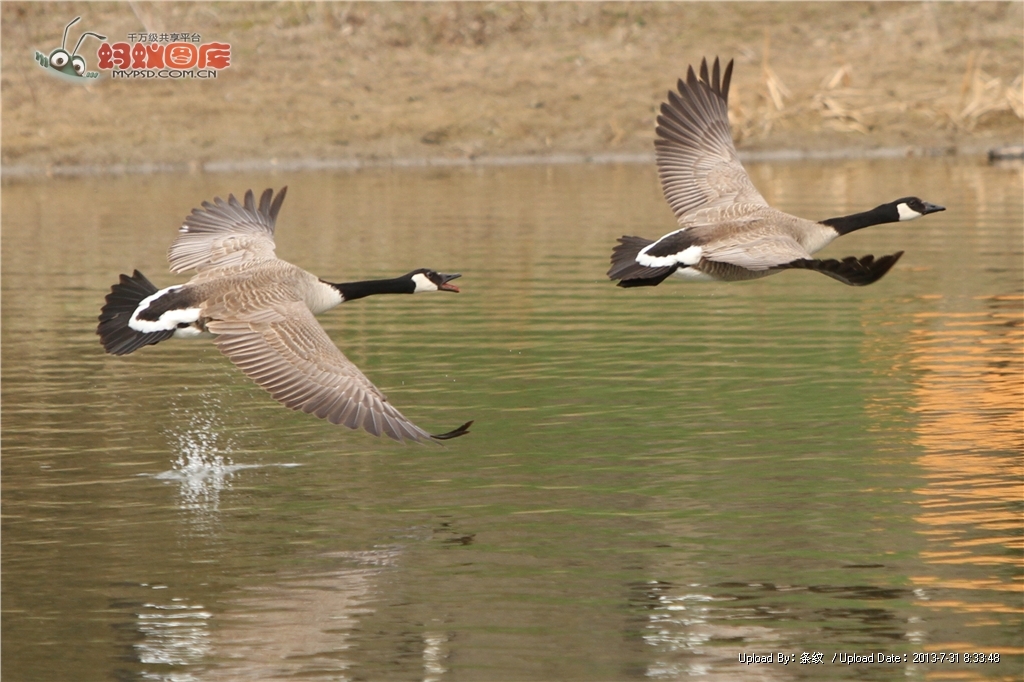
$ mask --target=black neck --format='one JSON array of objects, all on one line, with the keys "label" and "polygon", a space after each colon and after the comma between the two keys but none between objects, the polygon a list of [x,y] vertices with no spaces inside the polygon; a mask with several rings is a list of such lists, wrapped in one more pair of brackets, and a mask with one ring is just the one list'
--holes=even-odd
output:
[{"label": "black neck", "polygon": [[409,294],[414,293],[415,287],[414,283],[407,277],[401,277],[392,279],[362,281],[345,283],[333,283],[327,282],[341,293],[345,301],[357,299],[372,295],[383,294]]},{"label": "black neck", "polygon": [[867,227],[879,224],[899,221],[899,215],[891,205],[885,204],[868,211],[840,217],[832,218],[820,221],[821,223],[832,227],[841,235]]}]

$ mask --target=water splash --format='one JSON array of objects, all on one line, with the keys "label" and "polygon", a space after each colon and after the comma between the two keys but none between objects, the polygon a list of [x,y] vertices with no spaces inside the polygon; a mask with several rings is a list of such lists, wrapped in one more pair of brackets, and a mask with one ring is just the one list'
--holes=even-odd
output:
[{"label": "water splash", "polygon": [[267,467],[296,467],[301,465],[296,463],[266,464],[236,464],[232,456],[237,448],[219,415],[221,408],[220,400],[214,396],[203,396],[203,407],[200,411],[193,408],[173,408],[173,412],[187,419],[187,427],[166,429],[165,434],[175,454],[170,470],[153,475],[155,479],[179,483],[179,508],[188,514],[194,526],[201,530],[210,530],[217,522],[222,492],[230,490],[234,476],[238,471]]}]

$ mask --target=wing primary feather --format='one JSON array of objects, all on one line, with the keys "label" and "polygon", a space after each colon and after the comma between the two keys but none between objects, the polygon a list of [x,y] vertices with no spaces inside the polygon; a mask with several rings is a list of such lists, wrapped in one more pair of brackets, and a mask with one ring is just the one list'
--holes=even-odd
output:
[{"label": "wing primary feather", "polygon": [[460,437],[469,433],[469,427],[473,424],[475,420],[471,420],[448,432],[436,435],[430,435],[430,438],[437,440],[449,440],[455,438]]},{"label": "wing primary feather", "polygon": [[382,422],[381,415],[374,410],[370,410],[368,416],[368,421],[372,426],[372,431],[369,427],[368,430],[375,435],[381,435],[383,425]]},{"label": "wing primary feather", "polygon": [[392,421],[388,416],[382,415],[383,419],[382,426],[385,434],[389,437],[400,442],[403,440],[401,430]]},{"label": "wing primary feather", "polygon": [[688,65],[684,78],[677,79],[676,90],[670,91],[660,107],[657,119],[655,147],[659,176],[665,198],[680,225],[686,227],[697,221],[706,223],[754,214],[769,206],[754,186],[738,158],[729,125],[727,100],[734,64],[731,59],[724,67],[719,57],[710,61],[704,58],[696,68]]},{"label": "wing primary feather", "polygon": [[194,208],[181,225],[178,237],[167,252],[172,272],[180,272],[190,269],[203,270],[221,265],[228,266],[255,259],[276,259],[274,252],[274,226],[285,192],[284,188],[274,197],[272,188],[263,191],[258,207],[252,189],[245,192],[242,203],[231,193],[227,201],[217,196],[212,202],[204,201],[200,208]]},{"label": "wing primary feather", "polygon": [[882,278],[903,255],[903,251],[875,259],[872,254],[859,258],[852,256],[840,260],[832,259],[800,259],[778,266],[773,269],[806,269],[819,272],[850,286],[865,286],[873,283]]},{"label": "wing primary feather", "polygon": [[275,225],[277,216],[286,194],[288,187],[284,186],[278,193],[271,204],[267,214],[270,220],[271,227]]},{"label": "wing primary feather", "polygon": [[732,73],[734,64],[733,60],[730,60],[725,69],[721,84],[720,91],[723,101],[727,103]]},{"label": "wing primary feather", "polygon": [[262,193],[259,204],[258,213],[261,215],[268,216],[269,207],[273,194],[272,189],[268,188]]},{"label": "wing primary feather", "polygon": [[348,421],[346,423],[351,425],[352,428],[365,427],[366,407],[360,402],[355,402],[354,411],[348,415]]}]

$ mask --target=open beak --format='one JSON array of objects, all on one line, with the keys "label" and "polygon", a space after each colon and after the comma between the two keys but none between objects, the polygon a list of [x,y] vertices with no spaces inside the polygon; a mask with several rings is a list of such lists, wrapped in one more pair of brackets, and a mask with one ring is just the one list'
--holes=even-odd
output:
[{"label": "open beak", "polygon": [[438,273],[442,280],[442,282],[438,288],[441,291],[449,291],[457,293],[461,290],[457,287],[449,283],[452,280],[461,277],[461,273],[450,274]]},{"label": "open beak", "polygon": [[927,202],[923,202],[925,210],[923,214],[925,215],[936,212],[940,212],[946,210],[943,206],[932,204]]}]

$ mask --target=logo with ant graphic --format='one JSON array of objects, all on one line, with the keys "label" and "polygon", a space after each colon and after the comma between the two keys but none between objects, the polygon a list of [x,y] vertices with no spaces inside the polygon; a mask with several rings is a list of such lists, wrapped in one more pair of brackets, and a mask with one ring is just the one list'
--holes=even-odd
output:
[{"label": "logo with ant graphic", "polygon": [[39,65],[52,75],[77,84],[84,84],[99,78],[100,73],[96,71],[87,71],[87,65],[84,57],[77,54],[79,48],[86,37],[91,36],[103,41],[107,37],[90,31],[82,33],[73,52],[69,53],[65,48],[69,29],[82,18],[80,16],[75,18],[65,27],[61,46],[55,49],[47,56],[36,50],[35,58]]}]

